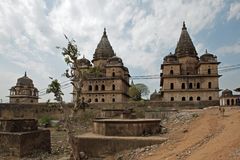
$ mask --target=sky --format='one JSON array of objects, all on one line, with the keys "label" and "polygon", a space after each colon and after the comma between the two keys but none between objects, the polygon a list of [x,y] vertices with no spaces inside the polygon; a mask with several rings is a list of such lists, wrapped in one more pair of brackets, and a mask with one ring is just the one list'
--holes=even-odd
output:
[{"label": "sky", "polygon": [[[66,47],[67,43],[64,34],[76,41],[81,55],[92,60],[95,49],[102,36],[104,27],[106,27],[109,40],[117,56],[121,57],[125,65],[129,70],[131,76],[160,74],[160,66],[163,60],[164,56],[174,51],[180,35],[183,21],[185,21],[189,33],[200,57],[207,49],[209,53],[216,55],[221,63],[218,67],[221,67],[240,64],[240,0],[234,0],[130,0],[56,0],[0,0],[0,102],[9,102],[9,89],[16,84],[18,78],[23,77],[25,70],[28,76],[33,80],[34,84],[40,91],[40,101],[45,102],[53,96],[44,94],[45,90],[50,82],[49,77],[57,78],[61,82],[68,80],[61,76],[67,67],[61,54],[61,50],[56,49],[56,46]],[[240,69],[221,73],[222,77],[219,79],[220,89],[234,89],[240,86]],[[134,83],[144,83],[149,87],[151,94],[155,89],[159,91],[160,85],[159,79],[142,80],[134,80]],[[64,86],[64,101],[71,101],[72,97],[71,93],[71,87]]]}]

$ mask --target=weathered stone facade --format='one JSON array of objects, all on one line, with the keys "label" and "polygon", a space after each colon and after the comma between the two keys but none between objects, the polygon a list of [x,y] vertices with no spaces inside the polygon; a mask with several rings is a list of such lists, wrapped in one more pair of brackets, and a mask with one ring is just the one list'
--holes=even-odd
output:
[{"label": "weathered stone facade", "polygon": [[34,87],[33,81],[28,77],[27,76],[26,72],[25,71],[25,75],[17,80],[17,84],[10,89],[10,94],[9,99],[10,97],[10,103],[20,103],[24,104],[31,103],[38,103],[38,98],[39,100],[38,93],[38,89]]},{"label": "weathered stone facade", "polygon": [[104,29],[103,35],[97,47],[93,56],[92,65],[89,60],[84,57],[78,61],[78,64],[84,74],[86,78],[83,82],[82,94],[80,99],[84,98],[85,101],[92,103],[107,103],[126,102],[128,99],[129,77],[130,77],[128,69],[124,65],[121,58],[117,57],[113,50],[106,33],[106,30]]},{"label": "weathered stone facade", "polygon": [[171,103],[180,102],[206,102],[210,101],[215,103],[217,106],[219,103],[219,84],[218,80],[220,76],[218,73],[218,65],[219,63],[216,56],[207,52],[201,56],[200,55],[200,59],[197,54],[196,50],[188,33],[184,22],[181,34],[174,54],[171,53],[165,57],[162,65],[161,66],[162,73],[161,74],[160,86],[160,90],[157,94],[156,90],[151,96],[151,100],[154,101],[167,102]]},{"label": "weathered stone facade", "polygon": [[228,89],[227,89],[223,91],[222,90],[222,95],[220,97],[220,106],[233,106],[240,105],[240,95],[233,95],[232,91]]}]

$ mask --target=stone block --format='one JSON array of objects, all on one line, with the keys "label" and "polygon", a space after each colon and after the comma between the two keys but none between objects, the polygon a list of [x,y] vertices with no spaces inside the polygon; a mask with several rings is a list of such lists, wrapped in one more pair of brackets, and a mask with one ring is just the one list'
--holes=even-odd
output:
[{"label": "stone block", "polygon": [[0,132],[0,153],[2,153],[6,154],[10,156],[21,157],[31,154],[35,152],[51,152],[51,148],[50,131],[48,130],[34,130],[36,131],[24,132]]},{"label": "stone block", "polygon": [[0,119],[0,132],[25,132],[30,131],[37,130],[38,126],[37,128],[37,120],[33,119]]},{"label": "stone block", "polygon": [[152,135],[160,133],[161,129],[161,125],[160,124],[161,120],[159,119],[99,119],[93,121],[93,127],[94,127],[93,131],[96,135],[97,134],[108,136],[135,136]]}]

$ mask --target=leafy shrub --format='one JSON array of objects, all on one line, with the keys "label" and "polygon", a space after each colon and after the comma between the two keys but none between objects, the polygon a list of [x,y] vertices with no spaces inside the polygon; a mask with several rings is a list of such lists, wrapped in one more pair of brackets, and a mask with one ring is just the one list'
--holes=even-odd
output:
[{"label": "leafy shrub", "polygon": [[49,127],[51,123],[51,117],[46,115],[46,116],[41,117],[38,121],[40,126]]}]

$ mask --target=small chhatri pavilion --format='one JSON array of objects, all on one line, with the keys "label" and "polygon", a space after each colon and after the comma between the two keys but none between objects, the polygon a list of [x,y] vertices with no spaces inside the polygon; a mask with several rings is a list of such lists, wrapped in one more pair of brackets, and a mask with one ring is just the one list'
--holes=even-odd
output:
[{"label": "small chhatri pavilion", "polygon": [[38,89],[34,87],[33,81],[28,76],[27,78],[27,73],[25,72],[24,76],[18,79],[15,87],[14,85],[10,90],[10,94],[9,99],[10,103],[25,103],[23,104],[30,103],[38,103],[39,96],[38,95]]}]

